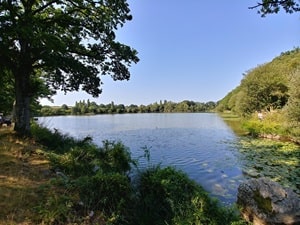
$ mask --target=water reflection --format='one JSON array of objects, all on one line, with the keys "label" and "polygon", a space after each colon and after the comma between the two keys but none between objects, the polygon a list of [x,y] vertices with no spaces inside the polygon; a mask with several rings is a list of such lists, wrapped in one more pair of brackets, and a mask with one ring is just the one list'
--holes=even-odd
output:
[{"label": "water reflection", "polygon": [[101,145],[103,140],[121,140],[124,144],[130,148],[133,158],[137,158],[144,154],[145,147],[150,149],[150,163],[145,159],[141,159],[140,164],[143,168],[150,164],[155,165],[161,163],[162,167],[171,165],[186,172],[190,177],[203,186],[206,190],[226,204],[235,203],[237,188],[244,178],[241,168],[237,146],[238,138],[227,124],[216,114],[201,113],[185,114],[173,113],[175,114],[129,114],[115,115],[77,116],[54,117],[40,118],[39,121],[45,124],[50,128],[55,128],[64,133],[67,133],[75,137],[82,138],[88,135],[92,137],[95,143]]}]

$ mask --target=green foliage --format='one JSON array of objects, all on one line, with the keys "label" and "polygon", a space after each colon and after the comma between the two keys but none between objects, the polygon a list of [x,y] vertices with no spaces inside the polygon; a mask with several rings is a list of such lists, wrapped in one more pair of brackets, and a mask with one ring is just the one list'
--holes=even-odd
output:
[{"label": "green foliage", "polygon": [[286,104],[288,97],[288,91],[286,79],[286,76],[279,72],[276,67],[273,68],[270,63],[267,65],[260,66],[253,70],[242,80],[241,84],[241,88],[244,93],[240,99],[237,106],[242,114],[250,114],[256,111],[265,110],[269,111],[273,109],[280,109]]},{"label": "green foliage", "polygon": [[[48,194],[40,205],[35,208],[41,222],[48,224],[126,224],[130,225],[135,224],[143,225],[152,224],[201,224],[205,225],[210,224],[245,224],[241,221],[233,208],[222,208],[216,200],[212,200],[202,188],[183,173],[171,167],[162,168],[158,166],[135,171],[139,175],[133,180],[128,175],[132,170],[131,164],[136,165],[136,161],[131,159],[129,149],[120,142],[104,141],[102,147],[95,146],[89,137],[82,140],[75,140],[58,132],[51,132],[34,124],[32,129],[36,140],[45,144],[49,144],[48,154],[51,161],[52,169],[56,171],[56,177],[48,188]],[[51,142],[56,142],[65,146],[57,151],[57,146]],[[149,159],[149,149],[145,148],[145,157]]]},{"label": "green foliage", "polygon": [[6,115],[10,115],[12,111],[14,99],[14,83],[8,71],[7,70],[3,71],[0,70],[0,103],[1,101],[0,108],[0,113],[4,113]]},{"label": "green foliage", "polygon": [[251,119],[243,123],[243,126],[245,130],[247,130],[252,137],[258,137],[262,129],[263,124],[259,120],[255,119]]},{"label": "green foliage", "polygon": [[241,154],[241,160],[243,160],[243,171],[246,176],[253,177],[267,177],[277,182],[286,187],[293,189],[296,193],[300,194],[300,167],[299,169],[300,161],[300,146],[289,142],[285,142],[266,139],[251,139],[245,138],[240,142],[241,146],[239,147]]},{"label": "green foliage", "polygon": [[257,5],[248,8],[253,9],[259,8],[258,13],[263,17],[264,17],[268,14],[277,13],[282,9],[287,13],[291,13],[298,12],[300,11],[300,7],[298,3],[294,0],[271,0],[273,1],[267,0],[263,0],[259,2],[258,1]]},{"label": "green foliage", "polygon": [[64,105],[60,107],[43,106],[38,114],[41,116],[46,116],[63,115],[70,114],[74,115],[95,114],[110,114],[115,113],[119,114],[124,113],[172,113],[179,112],[177,113],[186,112],[190,113],[195,112],[208,112],[214,110],[216,103],[211,101],[209,102],[203,103],[185,100],[185,101],[179,103],[175,103],[170,101],[166,101],[158,103],[154,103],[147,105],[140,105],[140,106],[132,104],[126,106],[122,104],[114,104],[114,102],[105,105],[103,104],[98,105],[97,103],[83,100],[75,103],[75,106],[69,108]]},{"label": "green foliage", "polygon": [[117,173],[125,175],[129,172],[131,168],[131,164],[135,163],[131,158],[130,153],[126,147],[120,142],[103,141],[103,147],[98,147],[91,143],[89,138],[84,139],[86,140],[78,141],[76,145],[71,147],[68,151],[63,154],[50,154],[51,160],[53,167],[61,171],[68,176],[75,178],[81,176],[90,175],[94,175],[98,172],[109,173]]},{"label": "green foliage", "polygon": [[82,90],[95,97],[100,95],[102,82],[99,75],[110,75],[113,80],[128,80],[130,76],[129,66],[138,62],[137,51],[121,43],[116,40],[116,30],[132,18],[127,0],[97,1],[69,1],[65,0],[59,1],[0,1],[0,31],[1,35],[0,48],[0,71],[2,76],[3,70],[9,77],[3,81],[6,88],[14,82],[16,106],[16,117],[15,130],[22,135],[30,135],[30,104],[32,98],[48,97],[54,94],[57,89],[65,92]]},{"label": "green foliage", "polygon": [[70,150],[72,146],[81,145],[79,144],[83,142],[81,141],[77,141],[73,138],[72,138],[67,135],[61,133],[60,131],[56,130],[53,132],[47,128],[42,126],[40,126],[36,123],[32,123],[31,128],[32,136],[34,137],[36,141],[46,146],[53,151],[60,153],[62,153]]},{"label": "green foliage", "polygon": [[218,102],[215,110],[219,112],[224,112],[229,111],[236,112],[235,105],[236,99],[238,95],[240,88],[239,86],[233,90],[226,95],[222,100]]},{"label": "green foliage", "polygon": [[101,210],[105,215],[112,216],[113,214],[122,215],[121,217],[128,217],[128,213],[130,213],[130,210],[128,210],[128,206],[133,204],[132,199],[133,194],[131,185],[129,180],[127,177],[117,173],[103,173],[99,172],[93,176],[83,176],[76,179],[74,185],[77,192],[78,190],[79,197],[83,204],[83,208],[90,210]]},{"label": "green foliage", "polygon": [[289,123],[293,126],[299,126],[300,124],[300,93],[299,89],[300,85],[300,72],[299,68],[296,72],[291,75],[291,78],[289,84],[289,93],[290,97],[289,98],[288,103],[286,106],[286,110],[287,116]]},{"label": "green foliage", "polygon": [[283,53],[270,62],[260,66],[247,72],[238,87],[228,94],[220,101],[219,100],[217,108],[220,111],[230,110],[235,112],[242,116],[250,115],[256,111],[270,111],[276,109],[282,109],[287,103],[290,95],[289,90],[292,75],[300,65],[298,58],[300,57],[300,50],[297,48],[293,50]]},{"label": "green foliage", "polygon": [[51,192],[52,195],[49,196],[46,201],[42,204],[36,207],[35,206],[35,210],[42,218],[40,219],[44,222],[43,223],[49,224],[53,224],[60,223],[58,224],[67,223],[69,217],[71,217],[72,213],[72,208],[73,204],[71,196],[70,196],[63,194],[58,194],[54,192]]},{"label": "green foliage", "polygon": [[273,135],[274,136],[278,135],[283,136],[288,136],[287,126],[286,128],[284,125],[284,116],[282,112],[283,111],[274,111],[270,113],[264,113],[262,121],[258,118],[257,114],[253,114],[252,117],[249,118],[243,122],[243,125],[244,129],[248,131],[251,135],[256,137],[259,136]]},{"label": "green foliage", "polygon": [[265,198],[261,195],[259,191],[255,191],[253,196],[256,203],[259,209],[261,209],[263,212],[268,213],[272,213],[272,211],[273,211],[271,198]]},{"label": "green foliage", "polygon": [[100,155],[102,163],[100,163],[100,166],[104,172],[114,172],[122,174],[124,173],[125,174],[130,171],[131,167],[131,166],[134,162],[131,157],[131,155],[129,149],[120,142],[103,141],[103,146],[100,150]]},{"label": "green foliage", "polygon": [[71,150],[61,155],[54,154],[50,154],[51,163],[52,167],[56,169],[57,171],[61,171],[66,175],[73,178],[76,177],[86,175],[91,175],[95,174],[94,168],[96,167],[97,163],[97,159],[99,158],[99,154],[97,150],[92,146],[85,148],[75,146],[70,149]]},{"label": "green foliage", "polygon": [[154,167],[143,172],[140,176],[137,189],[139,194],[138,211],[138,224],[202,224],[229,224],[233,221],[238,219],[233,211],[220,207],[217,202],[210,199],[205,191],[198,185],[187,177],[186,174],[171,167],[162,168],[158,167]]},{"label": "green foliage", "polygon": [[[299,84],[300,52],[299,48],[295,48],[294,50],[285,52],[278,57],[275,58],[270,62],[260,66],[247,72],[240,85],[224,97],[218,104],[216,108],[220,113],[229,110],[248,120],[243,126],[254,136],[265,134],[289,136],[289,138],[299,142],[300,138],[299,122],[300,114],[300,105]],[[262,123],[256,119],[256,115],[260,111],[266,115]]]}]

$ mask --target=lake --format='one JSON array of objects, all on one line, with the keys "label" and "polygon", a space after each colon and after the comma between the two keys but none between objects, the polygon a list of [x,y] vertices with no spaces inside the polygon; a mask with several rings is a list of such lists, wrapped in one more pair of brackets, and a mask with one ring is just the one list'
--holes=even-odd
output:
[{"label": "lake", "polygon": [[190,177],[206,189],[212,196],[216,197],[225,204],[233,204],[236,200],[237,189],[240,183],[246,179],[243,174],[238,146],[239,138],[232,130],[217,114],[211,113],[159,113],[155,114],[126,114],[83,116],[70,116],[40,117],[38,122],[51,129],[57,129],[63,133],[78,138],[82,138],[87,136],[91,136],[96,144],[101,145],[103,140],[109,140],[122,141],[125,145],[129,147],[133,158],[137,158],[143,155],[145,148],[150,149],[150,160],[149,162],[144,158],[140,160],[140,166],[144,168],[151,165],[161,164],[163,166],[170,165],[182,170]]}]

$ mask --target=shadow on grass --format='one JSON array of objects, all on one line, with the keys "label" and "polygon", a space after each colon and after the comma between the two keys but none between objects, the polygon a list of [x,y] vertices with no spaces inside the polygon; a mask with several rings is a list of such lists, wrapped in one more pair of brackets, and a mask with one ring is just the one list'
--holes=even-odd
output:
[{"label": "shadow on grass", "polygon": [[39,146],[29,140],[24,141],[20,139],[9,129],[2,129],[0,131],[0,210],[0,224],[31,224],[30,221],[34,218],[29,218],[33,215],[32,210],[42,198],[43,194],[40,186],[47,183],[51,174],[48,162],[43,155],[39,155]]}]

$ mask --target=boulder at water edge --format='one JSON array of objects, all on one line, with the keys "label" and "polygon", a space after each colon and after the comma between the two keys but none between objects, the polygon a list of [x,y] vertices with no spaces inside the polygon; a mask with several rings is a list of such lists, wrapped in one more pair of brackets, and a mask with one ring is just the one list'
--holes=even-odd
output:
[{"label": "boulder at water edge", "polygon": [[281,185],[266,178],[259,178],[257,179],[251,179],[241,184],[238,189],[237,203],[241,209],[241,213],[245,220],[252,222],[255,225],[300,225],[300,200],[299,196],[290,189],[281,187]]}]

